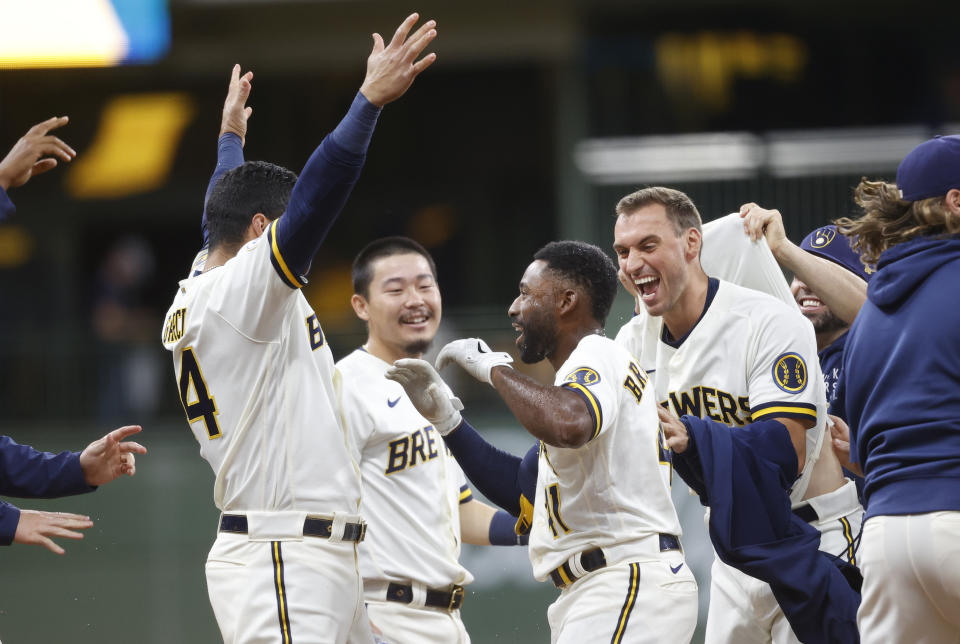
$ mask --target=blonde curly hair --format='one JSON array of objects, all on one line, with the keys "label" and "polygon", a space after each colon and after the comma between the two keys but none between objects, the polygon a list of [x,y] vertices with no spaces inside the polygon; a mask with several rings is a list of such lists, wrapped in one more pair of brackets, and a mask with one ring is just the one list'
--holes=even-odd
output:
[{"label": "blonde curly hair", "polygon": [[960,233],[960,218],[949,210],[945,201],[945,195],[913,201],[902,200],[897,185],[881,181],[869,181],[864,176],[855,190],[855,202],[864,209],[864,214],[858,218],[839,218],[835,222],[840,233],[852,238],[856,236],[853,246],[861,255],[861,259],[867,267],[875,264],[881,254],[889,248],[921,236],[934,236]]}]

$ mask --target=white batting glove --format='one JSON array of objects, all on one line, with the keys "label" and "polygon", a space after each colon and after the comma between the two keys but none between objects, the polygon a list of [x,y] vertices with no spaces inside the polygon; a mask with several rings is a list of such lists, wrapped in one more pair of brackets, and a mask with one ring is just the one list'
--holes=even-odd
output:
[{"label": "white batting glove", "polygon": [[491,376],[491,369],[497,366],[510,366],[514,359],[506,352],[493,352],[483,340],[478,338],[469,338],[454,341],[447,344],[440,352],[436,361],[437,371],[441,370],[448,364],[455,362],[477,379],[492,385]]},{"label": "white batting glove", "polygon": [[441,435],[446,435],[459,426],[462,421],[460,411],[464,407],[459,399],[449,394],[445,384],[435,369],[426,361],[418,359],[399,359],[386,371],[386,377],[402,385],[407,395],[419,413],[430,422]]}]

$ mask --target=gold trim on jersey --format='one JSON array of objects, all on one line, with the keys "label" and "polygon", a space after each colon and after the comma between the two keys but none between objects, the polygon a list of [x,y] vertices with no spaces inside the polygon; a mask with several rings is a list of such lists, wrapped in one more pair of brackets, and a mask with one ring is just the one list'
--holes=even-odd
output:
[{"label": "gold trim on jersey", "polygon": [[303,281],[294,275],[287,265],[278,247],[275,231],[277,220],[274,220],[269,227],[269,238],[271,250],[275,262],[275,266],[279,267],[287,282],[295,288],[299,288],[305,285]]},{"label": "gold trim on jersey", "polygon": [[470,501],[473,498],[471,489],[467,486],[463,486],[460,491],[459,496],[459,503],[463,504]]},{"label": "gold trim on jersey", "polygon": [[841,517],[839,520],[843,528],[844,537],[847,543],[847,554],[848,560],[851,565],[856,565],[854,543],[852,532],[852,527],[849,521],[846,517]]},{"label": "gold trim on jersey", "polygon": [[516,522],[514,530],[517,535],[524,535],[529,533],[532,526],[534,510],[534,507],[530,500],[522,493],[519,500],[520,509],[520,513]]},{"label": "gold trim on jersey", "polygon": [[630,572],[630,576],[627,595],[619,617],[616,629],[611,640],[611,644],[619,644],[624,641],[624,636],[632,610],[636,602],[640,577],[639,563],[629,563]]},{"label": "gold trim on jersey", "polygon": [[594,430],[591,436],[591,440],[599,435],[602,425],[602,410],[599,401],[590,389],[583,385],[577,382],[564,382],[561,386],[578,392],[586,399],[590,413],[594,422]]},{"label": "gold trim on jersey", "polygon": [[751,417],[752,421],[756,421],[762,418],[776,417],[778,416],[806,418],[817,420],[817,410],[815,405],[804,403],[770,402],[751,409]]}]

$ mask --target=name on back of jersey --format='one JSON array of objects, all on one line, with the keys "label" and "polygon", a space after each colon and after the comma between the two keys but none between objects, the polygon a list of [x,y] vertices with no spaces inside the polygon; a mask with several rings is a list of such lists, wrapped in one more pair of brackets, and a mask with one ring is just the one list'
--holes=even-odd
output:
[{"label": "name on back of jersey", "polygon": [[163,326],[162,342],[165,344],[174,343],[183,337],[186,317],[186,307],[175,310],[168,314]]}]

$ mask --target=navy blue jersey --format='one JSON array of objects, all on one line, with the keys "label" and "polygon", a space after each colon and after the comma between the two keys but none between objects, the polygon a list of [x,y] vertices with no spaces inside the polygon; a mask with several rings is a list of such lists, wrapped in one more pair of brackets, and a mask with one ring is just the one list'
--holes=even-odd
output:
[{"label": "navy blue jersey", "polygon": [[0,186],[0,221],[2,221],[15,212],[15,207],[5,190]]},{"label": "navy blue jersey", "polygon": [[844,348],[848,334],[843,334],[832,343],[818,353],[821,370],[823,374],[828,408],[828,412],[844,419],[845,415],[839,407],[837,403]]},{"label": "navy blue jersey", "polygon": [[868,298],[848,334],[842,372],[846,416],[851,432],[851,459],[859,462],[865,473],[866,517],[960,510],[960,313],[957,301],[957,277],[960,273],[960,236],[943,239],[921,238],[894,247],[881,255],[877,271],[868,287]]}]

